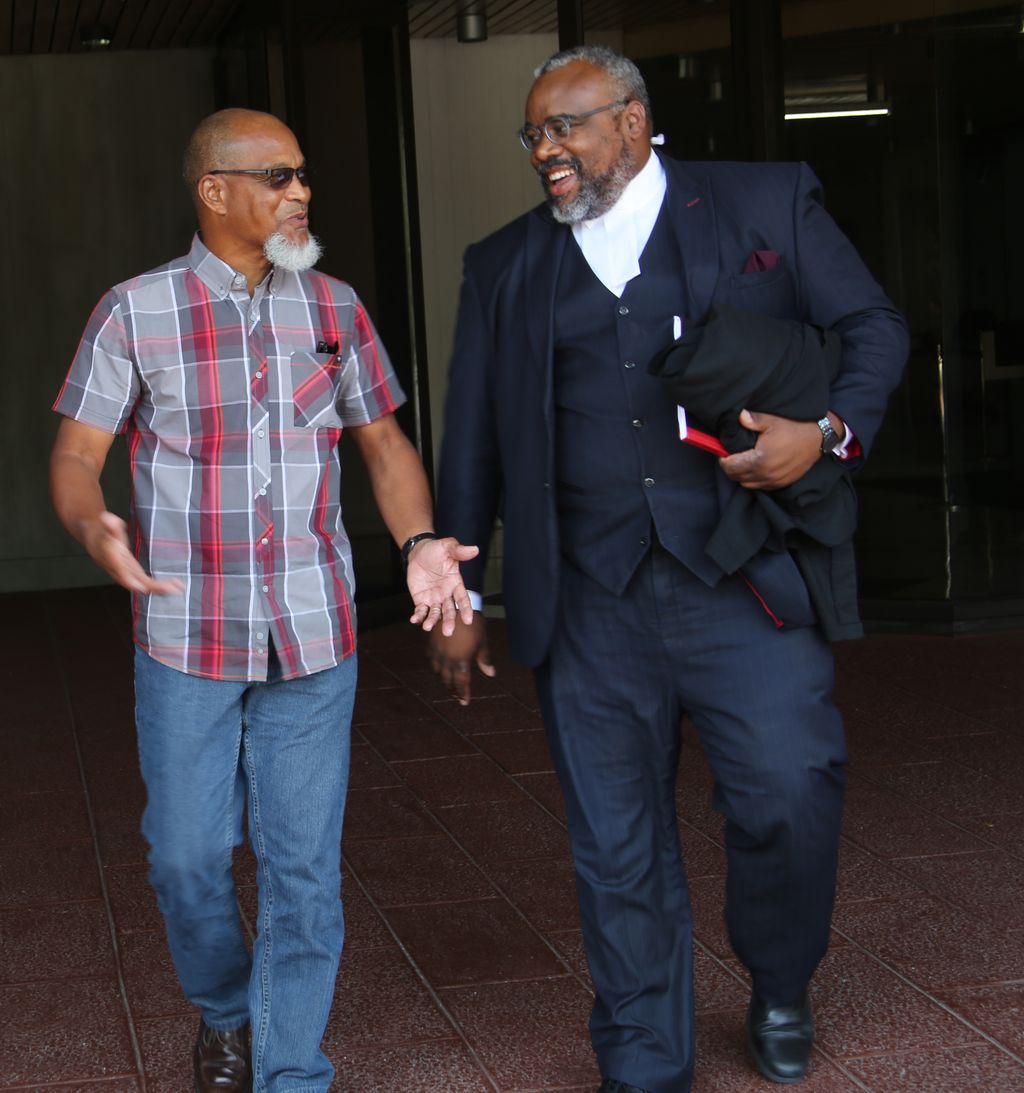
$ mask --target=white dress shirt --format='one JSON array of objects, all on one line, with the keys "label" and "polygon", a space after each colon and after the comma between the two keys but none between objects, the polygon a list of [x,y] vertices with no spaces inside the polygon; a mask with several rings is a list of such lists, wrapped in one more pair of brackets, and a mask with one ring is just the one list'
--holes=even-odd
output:
[{"label": "white dress shirt", "polygon": [[631,179],[615,204],[600,217],[575,223],[572,227],[573,235],[594,275],[617,297],[621,297],[627,283],[641,273],[639,260],[653,230],[667,190],[665,171],[657,155],[652,153],[643,168]]}]

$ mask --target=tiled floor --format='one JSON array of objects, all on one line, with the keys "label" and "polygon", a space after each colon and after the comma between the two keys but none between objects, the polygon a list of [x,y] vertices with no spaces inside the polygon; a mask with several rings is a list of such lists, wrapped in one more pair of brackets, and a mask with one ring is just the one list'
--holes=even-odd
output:
[{"label": "tiled floor", "polygon": [[[420,639],[410,628],[397,626],[365,634],[345,846],[348,940],[327,1040],[342,1092],[594,1091],[598,1080],[585,1033],[589,997],[560,805],[528,674],[499,656],[500,673],[465,710],[448,698],[425,667]],[[1012,1093],[1024,1086],[1024,633],[961,638],[880,637],[838,647],[838,696],[849,726],[851,776],[834,944],[813,985],[819,1042],[806,1090]],[[188,1093],[188,1055],[196,1019],[176,985],[146,875],[138,823],[143,797],[134,756],[126,606],[117,592],[96,590],[0,598],[4,709],[0,716],[0,1089]],[[746,1061],[742,1023],[747,990],[722,928],[723,851],[703,760],[691,740],[684,750],[678,797],[697,925],[698,1091],[768,1090]],[[238,862],[242,907],[253,911],[252,869],[243,855]]]}]

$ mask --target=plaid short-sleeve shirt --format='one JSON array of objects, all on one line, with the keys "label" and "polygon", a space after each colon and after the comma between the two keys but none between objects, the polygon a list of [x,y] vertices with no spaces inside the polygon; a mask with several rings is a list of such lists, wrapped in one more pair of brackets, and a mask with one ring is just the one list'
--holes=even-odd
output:
[{"label": "plaid short-sleeve shirt", "polygon": [[54,409],[62,414],[111,433],[127,433],[133,484],[131,535],[135,554],[148,574],[181,580],[184,591],[166,596],[134,596],[135,640],[153,658],[180,671],[213,679],[265,680],[270,636],[287,679],[329,668],[355,651],[352,554],[341,516],[339,441],[343,427],[368,424],[397,408],[405,398],[368,316],[351,287],[316,271],[296,273],[275,269],[249,298],[245,278],[210,252],[197,235],[187,256],[111,289],[95,308]]}]

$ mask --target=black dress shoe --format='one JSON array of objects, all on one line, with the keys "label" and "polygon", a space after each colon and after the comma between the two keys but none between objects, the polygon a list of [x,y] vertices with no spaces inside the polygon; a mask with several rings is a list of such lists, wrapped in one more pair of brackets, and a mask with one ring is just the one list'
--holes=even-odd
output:
[{"label": "black dress shoe", "polygon": [[747,1030],[750,1047],[756,1067],[765,1077],[776,1083],[793,1084],[800,1082],[807,1073],[813,1043],[814,1031],[809,1000],[806,995],[799,1004],[788,1006],[767,1005],[752,995],[747,1017]]},{"label": "black dress shoe", "polygon": [[194,1083],[195,1093],[251,1093],[252,1086],[251,1067],[250,1028],[248,1024],[240,1028],[226,1031],[211,1029],[201,1019],[194,1054]]},{"label": "black dress shoe", "polygon": [[598,1093],[647,1093],[647,1091],[633,1085],[613,1079],[605,1079],[599,1088]]}]

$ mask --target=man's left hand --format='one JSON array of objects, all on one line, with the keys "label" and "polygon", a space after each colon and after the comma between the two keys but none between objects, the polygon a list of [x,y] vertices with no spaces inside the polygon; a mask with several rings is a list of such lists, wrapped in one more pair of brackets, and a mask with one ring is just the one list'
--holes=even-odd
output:
[{"label": "man's left hand", "polygon": [[758,434],[755,447],[720,459],[720,465],[725,474],[744,488],[774,490],[789,485],[805,474],[821,456],[822,434],[815,422],[800,421],[765,413],[752,412],[745,409],[739,415],[740,425]]},{"label": "man's left hand", "polygon": [[407,585],[416,608],[409,621],[429,632],[440,622],[443,635],[453,635],[457,616],[468,626],[473,623],[473,609],[459,571],[459,562],[473,559],[479,552],[477,546],[466,546],[449,537],[435,540],[424,540],[416,544],[409,556],[407,570]]}]

